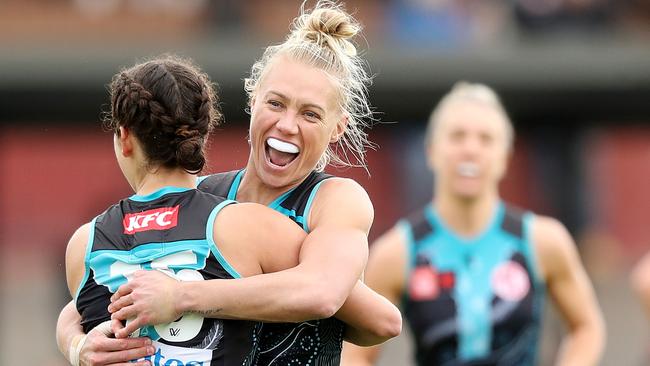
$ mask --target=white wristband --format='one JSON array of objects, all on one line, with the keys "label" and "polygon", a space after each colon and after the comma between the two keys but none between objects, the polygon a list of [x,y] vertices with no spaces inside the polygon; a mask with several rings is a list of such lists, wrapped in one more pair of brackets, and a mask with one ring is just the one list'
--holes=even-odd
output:
[{"label": "white wristband", "polygon": [[[87,339],[87,335],[85,334],[83,335],[78,335],[74,337],[70,345],[69,352],[69,360],[72,366],[80,366],[80,353]],[[97,331],[108,337],[108,336],[112,336],[111,323],[110,319],[98,325],[90,331]]]},{"label": "white wristband", "polygon": [[84,345],[87,338],[87,334],[79,335],[74,337],[69,349],[69,361],[72,366],[80,366],[80,352]]}]

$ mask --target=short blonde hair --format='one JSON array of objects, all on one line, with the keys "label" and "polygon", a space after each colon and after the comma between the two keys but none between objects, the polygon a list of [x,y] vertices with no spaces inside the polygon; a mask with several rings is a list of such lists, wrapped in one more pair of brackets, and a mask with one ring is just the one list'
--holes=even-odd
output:
[{"label": "short blonde hair", "polygon": [[338,4],[332,1],[319,1],[313,9],[307,12],[302,3],[301,13],[293,22],[290,33],[282,44],[267,47],[263,55],[252,67],[250,76],[245,79],[245,88],[250,102],[255,96],[261,80],[272,61],[279,55],[288,55],[293,58],[324,70],[331,78],[339,92],[339,106],[342,112],[347,118],[347,127],[333,150],[329,145],[315,167],[320,172],[328,165],[366,167],[365,158],[366,149],[372,146],[365,131],[373,120],[373,113],[368,101],[368,88],[372,79],[366,70],[367,64],[358,54],[355,46],[350,40],[361,31],[361,25]]},{"label": "short blonde hair", "polygon": [[457,101],[468,101],[488,106],[493,109],[504,117],[506,124],[506,132],[507,146],[510,150],[514,142],[514,129],[511,121],[497,94],[493,89],[486,85],[478,83],[471,83],[462,81],[455,84],[449,92],[444,95],[432,112],[429,119],[425,135],[425,142],[426,146],[431,145],[435,127],[438,123],[443,109],[452,102]]}]

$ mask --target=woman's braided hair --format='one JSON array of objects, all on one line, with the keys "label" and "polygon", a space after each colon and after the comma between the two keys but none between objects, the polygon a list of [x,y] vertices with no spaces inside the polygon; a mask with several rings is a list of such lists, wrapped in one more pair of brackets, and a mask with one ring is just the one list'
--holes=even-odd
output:
[{"label": "woman's braided hair", "polygon": [[199,173],[206,165],[205,150],[208,135],[221,119],[221,114],[216,106],[217,97],[208,76],[188,60],[173,56],[163,56],[123,70],[114,76],[109,87],[111,98],[111,109],[105,124],[107,128],[119,134],[119,127],[124,127],[133,133],[140,142],[151,166],[180,167],[191,173]]}]

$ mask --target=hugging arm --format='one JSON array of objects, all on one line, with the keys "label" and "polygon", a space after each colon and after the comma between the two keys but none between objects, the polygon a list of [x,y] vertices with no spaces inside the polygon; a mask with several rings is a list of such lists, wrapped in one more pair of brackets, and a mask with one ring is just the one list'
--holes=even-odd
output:
[{"label": "hugging arm", "polygon": [[[142,325],[170,321],[183,312],[196,312],[208,317],[257,320],[271,322],[298,322],[311,319],[332,317],[345,301],[361,274],[367,258],[367,233],[372,222],[372,206],[364,190],[351,180],[332,179],[324,183],[314,202],[309,224],[313,229],[307,236],[298,226],[287,218],[265,207],[259,209],[260,213],[254,216],[218,215],[215,225],[215,237],[223,242],[232,241],[227,237],[218,238],[217,227],[229,228],[239,243],[244,241],[252,243],[251,247],[260,261],[261,272],[268,273],[234,280],[216,280],[193,282],[173,283],[155,273],[146,273],[149,279],[155,276],[157,282],[148,281],[152,287],[168,284],[173,288],[169,291],[155,291],[158,295],[170,293],[169,300],[152,301],[154,290],[143,292],[144,281],[132,281],[120,288],[114,297],[111,309],[116,319],[136,318],[145,311],[152,315],[130,322],[126,329],[117,329],[116,335],[123,337]],[[152,309],[169,303],[173,304],[167,312],[158,317]],[[250,217],[255,217],[255,226],[251,230]],[[240,210],[235,207],[245,204],[238,204],[223,210]],[[144,296],[150,300],[143,301]]]}]

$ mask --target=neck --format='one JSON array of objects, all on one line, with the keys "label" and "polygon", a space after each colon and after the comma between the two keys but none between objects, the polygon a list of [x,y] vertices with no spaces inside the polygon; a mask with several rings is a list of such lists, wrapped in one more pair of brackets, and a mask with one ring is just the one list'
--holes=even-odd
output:
[{"label": "neck", "polygon": [[251,202],[268,205],[281,195],[299,185],[305,178],[300,179],[290,184],[277,187],[267,185],[260,179],[256,172],[254,165],[249,161],[237,192],[237,200],[241,202]]},{"label": "neck", "polygon": [[490,223],[495,209],[499,201],[498,194],[496,192],[469,199],[449,194],[441,194],[435,198],[433,204],[439,216],[451,230],[462,236],[470,237],[478,235],[485,230]]},{"label": "neck", "polygon": [[162,167],[158,167],[152,172],[148,172],[135,183],[134,191],[139,195],[145,195],[150,194],[164,187],[171,186],[185,188],[196,188],[196,176],[178,168],[171,169]]}]

